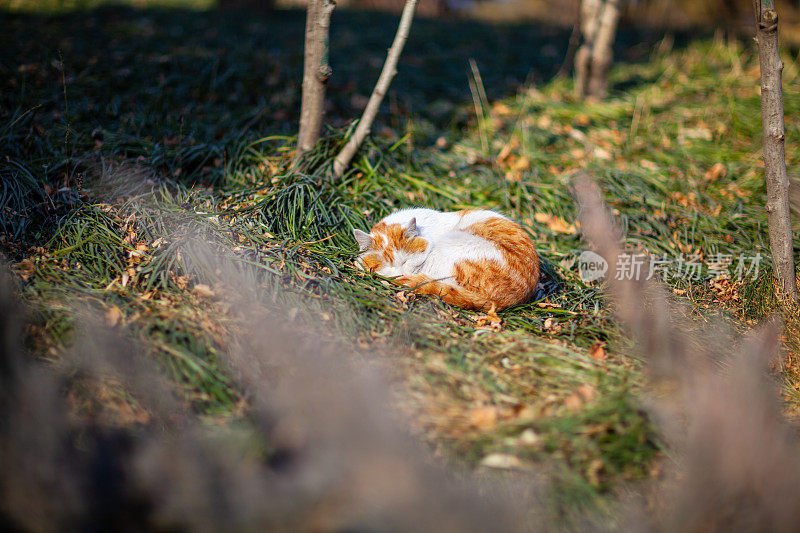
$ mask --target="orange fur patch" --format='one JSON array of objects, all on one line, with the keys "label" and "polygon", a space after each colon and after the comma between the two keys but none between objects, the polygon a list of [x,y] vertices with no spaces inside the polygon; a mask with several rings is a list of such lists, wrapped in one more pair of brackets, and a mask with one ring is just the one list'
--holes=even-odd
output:
[{"label": "orange fur patch", "polygon": [[[409,253],[421,253],[427,249],[428,241],[420,237],[406,238],[404,228],[399,224],[392,224],[388,225],[384,222],[380,222],[371,229],[372,234],[381,234],[386,236],[388,242],[383,246],[379,246],[378,239],[373,238],[373,247],[377,250],[400,250]],[[393,259],[393,254],[392,258],[386,260],[390,263]]]},{"label": "orange fur patch", "polygon": [[467,231],[491,242],[500,250],[508,266],[507,270],[490,261],[465,262],[461,269],[462,283],[457,272],[456,279],[458,283],[471,289],[477,285],[491,300],[496,301],[498,310],[526,300],[532,295],[539,278],[539,261],[533,242],[528,235],[518,224],[504,218],[495,218],[476,223],[468,227]]},{"label": "orange fur patch", "polygon": [[480,310],[487,310],[491,308],[494,303],[482,295],[461,287],[454,286],[432,279],[425,275],[419,274],[412,277],[400,276],[393,281],[412,288],[415,293],[425,295],[438,296],[446,303],[467,309]]},{"label": "orange fur patch", "polygon": [[379,268],[383,263],[379,255],[374,253],[370,253],[361,257],[360,260],[365,269],[372,272]]}]

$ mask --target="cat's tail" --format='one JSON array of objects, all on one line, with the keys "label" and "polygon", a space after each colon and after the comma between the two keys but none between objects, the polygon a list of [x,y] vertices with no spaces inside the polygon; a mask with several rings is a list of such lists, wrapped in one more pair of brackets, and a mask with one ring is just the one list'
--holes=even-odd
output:
[{"label": "cat's tail", "polygon": [[531,301],[538,301],[557,294],[563,290],[564,286],[564,280],[558,273],[554,265],[553,265],[539,255],[539,278],[534,290]]},{"label": "cat's tail", "polygon": [[395,278],[395,282],[411,287],[414,293],[440,297],[445,303],[471,310],[480,310],[487,311],[493,308],[497,309],[501,309],[505,306],[490,299],[478,293],[462,287],[448,284],[421,274],[410,277],[402,276]]}]

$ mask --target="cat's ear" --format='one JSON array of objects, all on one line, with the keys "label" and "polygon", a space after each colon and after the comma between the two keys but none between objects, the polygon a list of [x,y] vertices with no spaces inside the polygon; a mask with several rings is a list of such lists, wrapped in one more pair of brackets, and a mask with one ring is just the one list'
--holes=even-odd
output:
[{"label": "cat's ear", "polygon": [[418,237],[419,235],[416,218],[412,218],[409,224],[404,231],[404,235],[406,239],[412,239]]},{"label": "cat's ear", "polygon": [[358,229],[354,229],[353,232],[355,239],[358,244],[359,248],[359,253],[371,250],[373,246],[371,235]]}]

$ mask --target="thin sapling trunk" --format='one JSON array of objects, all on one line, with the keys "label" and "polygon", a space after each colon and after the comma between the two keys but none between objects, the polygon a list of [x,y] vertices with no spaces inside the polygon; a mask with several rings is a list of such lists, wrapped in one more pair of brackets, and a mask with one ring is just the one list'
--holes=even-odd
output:
[{"label": "thin sapling trunk", "polygon": [[299,129],[297,155],[301,155],[312,148],[318,140],[321,129],[325,103],[326,86],[332,72],[328,62],[328,46],[330,19],[336,4],[334,0],[308,0],[305,40],[304,68],[300,125]]},{"label": "thin sapling trunk", "polygon": [[582,0],[580,6],[580,11],[578,24],[580,28],[583,41],[576,54],[575,61],[575,96],[582,99],[586,94],[593,46],[599,23],[599,15],[602,4],[602,0]]},{"label": "thin sapling trunk", "polygon": [[607,94],[607,73],[613,58],[613,44],[615,39],[620,10],[620,0],[581,0],[579,24],[583,41],[575,57],[575,95],[579,98],[589,97],[602,98]]},{"label": "thin sapling trunk", "polygon": [[336,176],[340,178],[365,138],[369,134],[371,127],[390,84],[397,71],[396,66],[405,43],[408,37],[417,0],[406,0],[394,41],[388,52],[387,57],[377,83],[373,91],[355,131],[341,151],[335,158],[333,168]]},{"label": "thin sapling trunk", "polygon": [[620,0],[605,0],[600,13],[592,50],[591,65],[588,87],[588,95],[595,98],[604,98],[608,91],[608,81],[607,74],[613,58],[613,44],[615,39],[620,9]]},{"label": "thin sapling trunk", "polygon": [[768,227],[771,253],[773,262],[773,271],[780,299],[796,300],[796,290],[795,265],[793,255],[793,240],[789,201],[789,183],[785,160],[785,130],[781,80],[783,64],[780,58],[778,43],[778,16],[772,0],[755,0],[758,48],[761,78],[761,102],[763,137],[763,152],[767,195],[766,206],[768,217]]}]

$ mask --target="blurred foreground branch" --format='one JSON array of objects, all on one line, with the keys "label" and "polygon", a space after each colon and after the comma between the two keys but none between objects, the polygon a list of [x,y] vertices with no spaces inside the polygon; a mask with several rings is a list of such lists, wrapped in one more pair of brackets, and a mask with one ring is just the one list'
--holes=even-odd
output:
[{"label": "blurred foreground branch", "polygon": [[581,226],[587,240],[609,263],[608,289],[617,315],[633,334],[640,353],[652,365],[670,368],[670,377],[678,386],[676,393],[677,410],[663,397],[655,407],[662,419],[672,418],[673,423],[662,426],[678,460],[672,468],[673,474],[661,493],[660,514],[654,515],[650,510],[639,512],[625,530],[698,532],[703,531],[795,531],[800,520],[800,455],[798,439],[788,428],[781,412],[775,383],[768,375],[768,363],[778,357],[778,323],[770,323],[738,340],[713,324],[702,324],[700,342],[695,342],[676,310],[654,282],[631,279],[615,279],[616,259],[621,252],[619,234],[596,186],[584,175],[574,180],[575,192],[581,207]]}]

